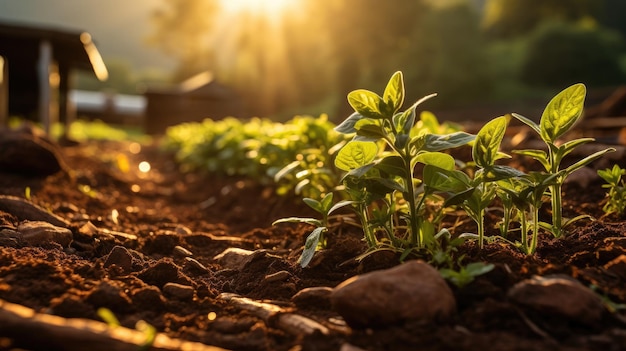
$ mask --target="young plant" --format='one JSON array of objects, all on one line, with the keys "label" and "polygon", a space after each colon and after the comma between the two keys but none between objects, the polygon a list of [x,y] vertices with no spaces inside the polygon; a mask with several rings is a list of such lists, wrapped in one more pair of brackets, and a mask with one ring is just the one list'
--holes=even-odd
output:
[{"label": "young plant", "polygon": [[304,198],[303,201],[310,207],[321,215],[322,219],[295,217],[284,218],[274,221],[273,225],[281,223],[304,223],[313,225],[315,228],[307,237],[303,251],[298,261],[302,267],[306,267],[310,262],[317,250],[325,248],[327,244],[325,234],[329,229],[329,225],[328,221],[329,215],[338,209],[348,205],[352,204],[352,201],[341,201],[333,205],[333,193],[327,193],[320,201],[310,198]]},{"label": "young plant", "polygon": [[548,104],[544,110],[539,124],[518,114],[513,114],[513,116],[533,129],[541,138],[547,146],[547,151],[530,149],[512,151],[518,154],[528,156],[540,162],[548,174],[555,175],[554,184],[549,187],[551,200],[552,218],[551,232],[557,238],[563,235],[563,228],[578,218],[563,221],[562,214],[562,184],[570,174],[597,159],[608,152],[616,150],[609,148],[596,152],[563,169],[561,167],[561,163],[566,156],[579,146],[594,141],[594,138],[581,138],[572,140],[559,144],[558,139],[571,129],[582,116],[586,94],[586,86],[579,83],[566,88],[554,97]]},{"label": "young plant", "polygon": [[[371,247],[378,245],[373,231],[380,228],[371,228],[369,208],[381,199],[388,215],[383,231],[392,230],[386,233],[394,247],[402,246],[406,243],[410,247],[423,247],[434,231],[423,215],[425,203],[430,194],[418,192],[422,181],[414,175],[417,163],[434,165],[446,169],[453,169],[455,164],[453,157],[440,151],[468,144],[475,136],[462,132],[458,132],[442,135],[425,133],[414,127],[415,123],[417,106],[436,95],[430,95],[421,99],[403,112],[399,112],[404,100],[405,93],[402,72],[396,72],[392,76],[385,89],[382,97],[368,90],[355,90],[348,95],[348,102],[356,111],[334,129],[344,134],[357,134],[339,152],[334,164],[340,169],[348,172],[344,179],[347,192],[354,200],[356,209],[364,228],[366,240]],[[397,237],[396,229],[402,229],[408,239]]]},{"label": "young plant", "polygon": [[626,208],[626,183],[623,178],[626,173],[626,169],[623,169],[616,164],[612,168],[597,171],[598,175],[607,183],[601,186],[608,189],[606,196],[606,202],[602,208],[606,215],[613,213],[617,214],[619,216],[623,215]]},{"label": "young plant", "polygon": [[[519,243],[513,243],[505,239],[508,242],[518,247],[520,250],[528,255],[534,254],[537,247],[539,229],[542,223],[539,220],[539,211],[543,203],[543,198],[548,188],[554,184],[557,176],[544,173],[534,172],[521,176],[498,181],[499,190],[503,193],[507,194],[512,204],[519,214],[520,228],[521,234]],[[528,233],[528,215],[532,225],[532,236],[529,240]]]},{"label": "young plant", "polygon": [[489,264],[482,262],[475,262],[467,264],[466,266],[461,265],[458,271],[450,268],[445,268],[439,269],[439,272],[443,278],[448,280],[456,286],[460,288],[464,287],[473,281],[476,277],[487,273],[494,269],[495,266],[493,264]]},{"label": "young plant", "polygon": [[495,181],[512,177],[521,176],[521,172],[508,166],[496,165],[496,160],[509,156],[499,151],[500,145],[504,135],[509,118],[507,115],[492,120],[485,124],[478,133],[474,142],[472,153],[474,162],[478,167],[473,179],[462,171],[451,169],[442,169],[432,165],[426,165],[424,171],[424,179],[425,187],[446,193],[448,197],[445,205],[460,205],[468,215],[477,225],[477,235],[480,249],[484,244],[485,231],[484,226],[484,218],[486,209],[495,197],[497,187]]}]

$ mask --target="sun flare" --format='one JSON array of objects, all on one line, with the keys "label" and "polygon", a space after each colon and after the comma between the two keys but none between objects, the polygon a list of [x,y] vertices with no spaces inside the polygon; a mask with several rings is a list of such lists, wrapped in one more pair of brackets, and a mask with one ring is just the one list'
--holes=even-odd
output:
[{"label": "sun flare", "polygon": [[287,10],[293,6],[299,1],[297,0],[222,0],[221,5],[224,11],[234,14],[246,13],[265,16],[269,18],[277,18]]}]

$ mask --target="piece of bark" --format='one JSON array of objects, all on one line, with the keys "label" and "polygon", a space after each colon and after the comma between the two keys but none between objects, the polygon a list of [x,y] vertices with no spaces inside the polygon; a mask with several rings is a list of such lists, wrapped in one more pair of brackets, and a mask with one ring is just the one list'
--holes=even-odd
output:
[{"label": "piece of bark", "polygon": [[[0,335],[11,340],[14,347],[23,347],[33,350],[44,350],[51,349],[71,351],[82,351],[88,349],[94,351],[137,351],[146,342],[146,335],[139,331],[123,327],[117,327],[113,328],[102,322],[84,319],[68,319],[57,316],[37,313],[30,308],[0,300]],[[172,338],[158,333],[149,351],[226,351],[224,349],[195,342],[190,342]]]},{"label": "piece of bark", "polygon": [[46,210],[39,206],[32,203],[25,199],[14,196],[4,195],[0,195],[0,211],[6,212],[16,217],[21,221],[27,220],[32,221],[44,221],[56,226],[61,227],[68,228],[69,224],[66,220]]}]

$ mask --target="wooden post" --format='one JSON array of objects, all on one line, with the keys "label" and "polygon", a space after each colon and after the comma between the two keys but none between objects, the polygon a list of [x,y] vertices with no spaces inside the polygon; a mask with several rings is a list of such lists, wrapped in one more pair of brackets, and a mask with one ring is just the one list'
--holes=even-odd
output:
[{"label": "wooden post", "polygon": [[51,98],[50,73],[52,62],[52,45],[48,40],[43,40],[40,42],[38,66],[39,94],[39,118],[46,133],[50,134],[51,126]]},{"label": "wooden post", "polygon": [[9,103],[8,99],[9,95],[9,91],[8,60],[0,55],[0,127],[7,126],[8,122],[9,112]]}]

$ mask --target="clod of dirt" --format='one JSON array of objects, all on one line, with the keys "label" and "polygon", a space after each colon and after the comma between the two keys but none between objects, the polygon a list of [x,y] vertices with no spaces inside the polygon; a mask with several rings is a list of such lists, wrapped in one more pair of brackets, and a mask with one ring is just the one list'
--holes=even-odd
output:
[{"label": "clod of dirt", "polygon": [[520,304],[545,314],[557,314],[585,324],[592,325],[600,321],[605,308],[599,296],[576,280],[567,276],[551,276],[541,277],[537,276],[530,279],[525,280],[517,284],[510,289],[508,294],[510,298]]},{"label": "clod of dirt", "polygon": [[432,320],[449,317],[455,312],[456,302],[452,291],[436,269],[422,261],[411,261],[390,269],[375,271],[351,278],[338,285],[333,291],[330,297],[334,310],[340,314],[350,326],[357,328],[386,325],[399,323],[408,320]]},{"label": "clod of dirt", "polygon": [[62,170],[67,170],[67,167],[61,157],[58,147],[46,138],[29,132],[2,129],[0,132],[0,169],[7,172],[43,177],[54,174]]},{"label": "clod of dirt", "polygon": [[291,300],[296,306],[300,308],[304,308],[308,306],[315,306],[321,309],[331,309],[330,296],[333,290],[329,287],[312,287],[310,288],[306,288],[301,290],[294,295]]},{"label": "clod of dirt", "polygon": [[20,233],[23,240],[30,245],[35,246],[39,246],[47,244],[51,242],[57,243],[63,247],[68,247],[73,238],[72,232],[69,229],[55,226],[47,222],[39,221],[27,221],[18,225],[17,230]]},{"label": "clod of dirt", "polygon": [[132,266],[133,257],[129,251],[125,247],[121,246],[115,246],[109,254],[106,259],[104,263],[105,269],[114,265],[118,267],[123,273],[127,274],[131,272]]}]

